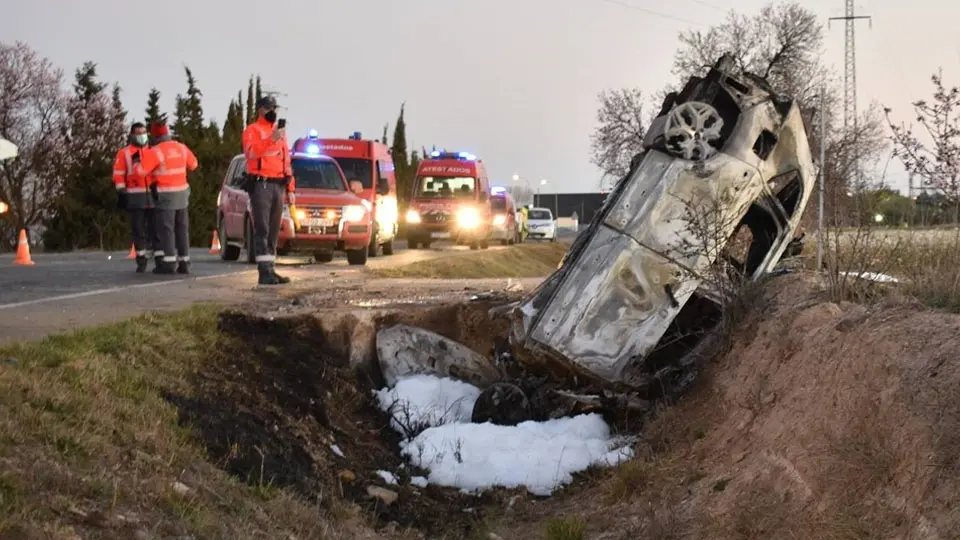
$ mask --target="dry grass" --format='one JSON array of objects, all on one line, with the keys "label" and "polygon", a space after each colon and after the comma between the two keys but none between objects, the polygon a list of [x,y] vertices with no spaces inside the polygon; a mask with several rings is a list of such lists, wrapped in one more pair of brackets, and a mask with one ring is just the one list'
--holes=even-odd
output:
[{"label": "dry grass", "polygon": [[569,246],[564,242],[537,244],[523,244],[502,249],[465,254],[459,253],[398,267],[377,270],[372,273],[382,277],[395,278],[473,279],[488,278],[522,278],[545,277],[555,270]]},{"label": "dry grass", "polygon": [[0,349],[0,405],[0,538],[167,538],[177,536],[199,538],[360,538],[346,525],[356,517],[346,510],[335,516],[270,485],[245,485],[206,461],[206,455],[188,430],[178,425],[178,411],[162,397],[168,392],[189,393],[185,381],[190,371],[217,354],[217,307],[199,306],[173,314],[142,316],[123,323],[51,337],[35,343],[22,343]]},{"label": "dry grass", "polygon": [[[831,295],[836,300],[870,301],[886,295],[893,287],[855,278],[856,274],[871,273],[887,274],[900,280],[897,290],[932,307],[960,313],[960,230],[929,229],[925,230],[865,228],[828,232],[825,236],[824,262],[827,266],[827,277]],[[815,265],[816,253],[816,239],[805,244],[803,256],[805,266],[812,269]],[[840,272],[854,273],[841,276]]]}]

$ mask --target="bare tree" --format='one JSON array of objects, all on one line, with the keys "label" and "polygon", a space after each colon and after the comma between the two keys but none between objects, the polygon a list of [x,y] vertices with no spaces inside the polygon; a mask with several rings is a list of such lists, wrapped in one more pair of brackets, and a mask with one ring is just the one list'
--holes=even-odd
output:
[{"label": "bare tree", "polygon": [[631,88],[604,90],[599,95],[600,106],[597,112],[597,125],[591,137],[591,162],[600,168],[606,178],[618,179],[627,173],[632,158],[642,151],[642,144],[648,122],[644,109],[644,97],[641,89]]},{"label": "bare tree", "polygon": [[[920,177],[925,187],[930,187],[942,193],[954,207],[954,223],[958,223],[960,211],[960,119],[956,116],[960,105],[960,87],[948,87],[943,84],[942,69],[930,78],[935,88],[931,101],[919,100],[912,104],[921,131],[920,136],[904,124],[895,125],[890,118],[891,108],[885,108],[887,122],[891,130],[895,156],[902,161],[907,171]],[[921,141],[921,136],[929,141]]]},{"label": "bare tree", "polygon": [[64,167],[66,155],[62,139],[68,128],[67,97],[62,85],[63,73],[21,41],[11,45],[0,42],[0,133],[19,147],[20,154],[17,158],[0,163],[0,198],[11,206],[9,213],[0,217],[0,235],[8,247],[13,246],[18,229],[27,228],[40,222],[58,191],[59,173]]}]

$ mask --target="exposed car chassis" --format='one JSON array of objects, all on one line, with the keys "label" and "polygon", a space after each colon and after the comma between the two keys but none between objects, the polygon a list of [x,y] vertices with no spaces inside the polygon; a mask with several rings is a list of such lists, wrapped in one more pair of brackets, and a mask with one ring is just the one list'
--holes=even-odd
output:
[{"label": "exposed car chassis", "polygon": [[[558,269],[512,310],[511,343],[522,363],[534,361],[608,385],[631,388],[646,387],[656,374],[683,360],[713,328],[729,294],[740,281],[757,279],[775,267],[792,241],[814,185],[814,167],[799,107],[793,100],[777,94],[764,79],[750,74],[735,74],[731,57],[724,56],[702,77],[692,77],[680,92],[668,95],[627,175],[620,181],[590,225],[574,242]],[[732,253],[733,239],[748,231],[751,235],[739,257]]]}]

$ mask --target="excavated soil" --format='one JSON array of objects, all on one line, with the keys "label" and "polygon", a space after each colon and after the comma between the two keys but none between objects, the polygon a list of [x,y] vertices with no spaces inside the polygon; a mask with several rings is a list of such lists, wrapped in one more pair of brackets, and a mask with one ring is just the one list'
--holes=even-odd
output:
[{"label": "excavated soil", "polygon": [[786,276],[771,280],[763,297],[732,336],[731,349],[706,369],[696,388],[645,428],[640,458],[615,471],[599,473],[593,486],[560,495],[545,504],[526,505],[497,531],[505,538],[532,538],[541,533],[541,521],[558,516],[579,516],[587,525],[586,539],[660,538],[776,539],[960,539],[960,317],[933,311],[909,300],[893,298],[871,306],[830,302],[810,276]]},{"label": "excavated soil", "polygon": [[[469,538],[486,516],[484,508],[499,508],[506,492],[495,492],[479,497],[433,486],[421,489],[409,485],[410,476],[425,475],[404,465],[398,451],[399,437],[389,426],[389,417],[375,406],[371,391],[379,387],[379,377],[369,373],[369,366],[350,366],[344,345],[352,336],[345,328],[351,320],[340,318],[339,329],[325,329],[322,313],[267,318],[239,310],[221,314],[219,338],[222,354],[209,362],[194,378],[191,396],[168,396],[181,412],[181,420],[205,444],[211,460],[246,482],[266,488],[292,487],[306,499],[334,510],[343,502],[358,504],[374,517],[377,526],[398,530],[413,528],[432,537]],[[420,326],[459,341],[484,354],[491,353],[494,337],[506,331],[488,320],[486,313],[494,303],[478,301],[466,303],[406,306],[400,311],[376,311],[375,327],[402,323]],[[387,489],[399,496],[389,505],[367,493],[370,486]],[[399,485],[389,485],[376,474],[378,470],[390,471],[399,477]]]}]

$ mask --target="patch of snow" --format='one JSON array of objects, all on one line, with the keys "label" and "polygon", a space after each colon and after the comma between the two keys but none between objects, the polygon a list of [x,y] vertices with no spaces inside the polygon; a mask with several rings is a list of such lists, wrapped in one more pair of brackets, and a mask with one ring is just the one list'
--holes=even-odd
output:
[{"label": "patch of snow", "polygon": [[[600,415],[592,414],[540,422],[525,422],[515,426],[501,426],[490,423],[476,424],[470,422],[472,407],[481,391],[471,385],[450,379],[426,375],[417,375],[400,379],[395,387],[378,391],[377,396],[381,408],[395,415],[399,412],[405,415],[398,420],[401,425],[407,423],[408,411],[427,412],[416,418],[429,428],[401,443],[401,452],[414,465],[430,471],[426,482],[458,488],[463,492],[478,493],[485,489],[496,486],[511,488],[522,486],[535,495],[551,495],[555,489],[572,481],[572,474],[594,466],[613,466],[634,456],[627,441],[612,439],[609,427]],[[451,411],[455,414],[435,415],[437,410]],[[394,417],[394,428],[406,435]],[[396,403],[409,404],[397,408]]]},{"label": "patch of snow", "polygon": [[346,457],[345,456],[341,449],[335,444],[330,445],[331,452],[332,450],[335,455],[336,455],[342,458]]},{"label": "patch of snow", "polygon": [[419,476],[415,476],[410,478],[410,484],[420,488],[424,488],[428,485],[428,481],[426,477]]},{"label": "patch of snow", "polygon": [[435,426],[450,422],[469,422],[472,416],[472,408],[481,391],[474,386],[451,378],[440,378],[430,375],[417,374],[400,378],[393,388],[385,388],[375,392],[375,396],[381,409],[392,415],[391,426],[405,437],[409,431]]},{"label": "patch of snow", "polygon": [[394,474],[388,471],[382,470],[375,471],[387,484],[394,485],[398,484],[398,480]]}]

